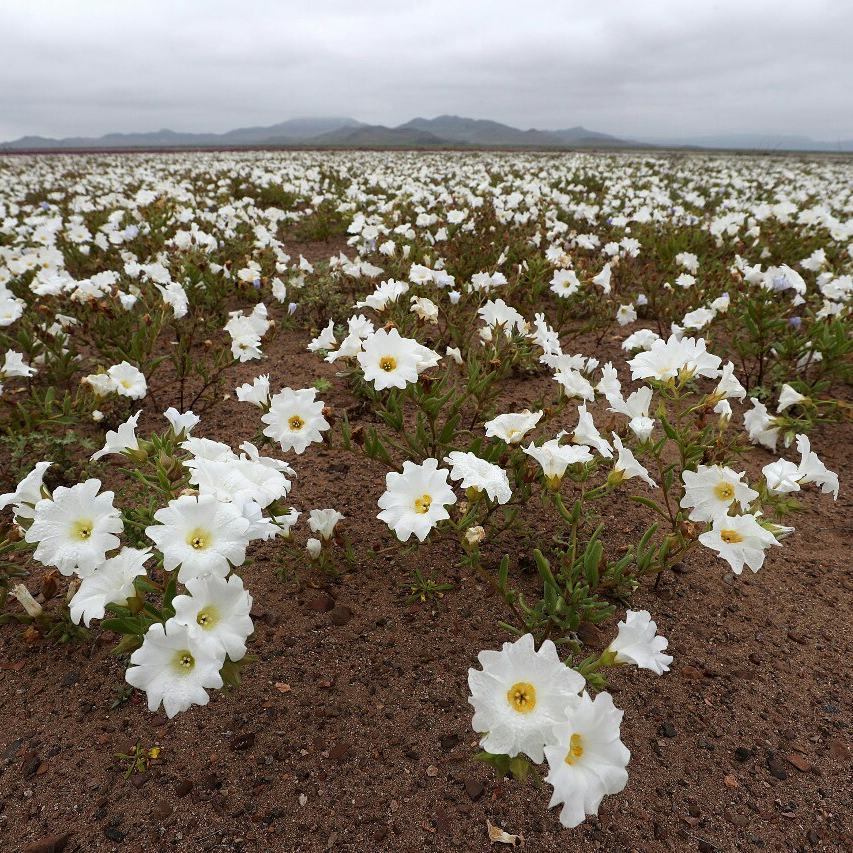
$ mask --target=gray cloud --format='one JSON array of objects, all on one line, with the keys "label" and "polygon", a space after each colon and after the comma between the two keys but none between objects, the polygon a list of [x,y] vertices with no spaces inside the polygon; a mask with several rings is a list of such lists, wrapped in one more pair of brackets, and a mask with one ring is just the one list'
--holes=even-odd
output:
[{"label": "gray cloud", "polygon": [[318,0],[311,4],[260,0],[149,0],[143,4],[98,0],[0,1],[0,140],[31,133],[59,136],[159,129],[214,131],[308,115],[351,115],[364,121],[390,123],[447,112],[494,119],[521,126],[558,127],[580,124],[626,137],[739,132],[802,133],[829,140],[853,137],[853,52],[849,48],[853,5],[843,0],[695,0],[604,0],[594,5],[585,0],[424,0],[410,2]]}]

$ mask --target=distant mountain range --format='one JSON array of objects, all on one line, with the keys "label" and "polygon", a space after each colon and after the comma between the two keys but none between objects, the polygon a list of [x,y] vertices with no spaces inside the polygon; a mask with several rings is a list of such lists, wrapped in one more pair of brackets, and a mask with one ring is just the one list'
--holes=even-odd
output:
[{"label": "distant mountain range", "polygon": [[75,137],[56,139],[37,136],[26,136],[0,145],[0,151],[101,150],[268,147],[275,148],[425,148],[611,149],[662,148],[739,149],[853,152],[853,140],[824,142],[801,136],[743,135],[704,136],[687,138],[660,138],[624,139],[578,126],[555,130],[521,129],[493,121],[444,115],[431,119],[417,118],[395,127],[366,124],[348,117],[295,118],[271,126],[240,128],[223,133],[183,133],[166,129],[143,133],[112,133],[98,137]]}]

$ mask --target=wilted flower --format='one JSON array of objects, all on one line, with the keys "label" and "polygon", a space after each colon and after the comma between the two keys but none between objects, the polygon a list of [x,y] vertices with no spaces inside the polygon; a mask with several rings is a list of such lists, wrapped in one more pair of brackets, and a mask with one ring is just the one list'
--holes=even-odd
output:
[{"label": "wilted flower", "polygon": [[118,427],[117,431],[107,430],[105,446],[90,457],[93,462],[108,454],[115,453],[121,453],[126,450],[137,450],[139,446],[135,431],[141,411],[138,411]]}]

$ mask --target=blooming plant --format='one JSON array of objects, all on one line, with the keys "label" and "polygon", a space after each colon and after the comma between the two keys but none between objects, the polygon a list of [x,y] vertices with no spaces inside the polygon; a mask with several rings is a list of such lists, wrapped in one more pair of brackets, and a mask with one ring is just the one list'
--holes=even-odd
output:
[{"label": "blooming plant", "polygon": [[[27,642],[72,641],[95,631],[114,632],[127,683],[170,718],[237,685],[260,648],[253,633],[255,550],[267,541],[279,576],[300,586],[316,572],[330,585],[380,551],[452,554],[463,582],[491,596],[498,650],[483,650],[467,677],[481,760],[521,781],[540,763],[563,826],[576,826],[627,785],[630,754],[607,680],[615,667],[636,667],[663,677],[674,660],[651,612],[631,609],[631,596],[703,551],[722,572],[771,571],[792,514],[806,501],[838,499],[840,485],[812,431],[845,415],[850,348],[851,236],[849,181],[842,167],[696,157],[670,175],[668,161],[652,157],[438,154],[424,170],[415,154],[274,154],[3,161],[0,170],[0,452],[12,448],[8,492],[0,497],[0,620],[22,624]],[[358,492],[359,515],[375,517],[376,541],[352,541],[332,488],[322,506],[295,508],[290,497],[330,451],[378,476],[369,492]],[[417,566],[410,576],[389,579],[413,607],[432,602],[456,589]],[[218,411],[228,400],[254,426],[224,443]],[[590,624],[611,632],[603,651],[584,646]],[[140,747],[125,759],[138,769],[146,759]],[[300,246],[333,239],[316,256]],[[42,578],[38,596],[27,587],[30,575]],[[625,714],[641,712],[624,690]],[[799,187],[791,202],[778,187]]]}]

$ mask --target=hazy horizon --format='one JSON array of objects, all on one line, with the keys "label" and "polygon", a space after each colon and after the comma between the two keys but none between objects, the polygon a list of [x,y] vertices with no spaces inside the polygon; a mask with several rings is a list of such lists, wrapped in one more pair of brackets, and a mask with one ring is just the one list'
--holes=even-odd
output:
[{"label": "hazy horizon", "polygon": [[72,6],[51,0],[27,4],[0,0],[0,39],[4,60],[0,73],[0,142],[28,135],[59,137],[154,131],[217,132],[304,117],[348,116],[370,124],[397,125],[417,116],[452,114],[489,119],[524,128],[554,129],[578,125],[624,138],[674,138],[730,134],[806,136],[827,141],[853,138],[853,53],[847,44],[853,27],[853,5],[825,0],[797,0],[782,7],[767,0],[724,1],[687,7],[673,0],[633,3],[616,0],[593,9],[579,2],[528,2],[522,10],[508,0],[457,2],[426,0],[409,9],[385,0],[353,4],[329,0],[316,9],[293,3],[160,0],[133,6],[98,0]]}]

